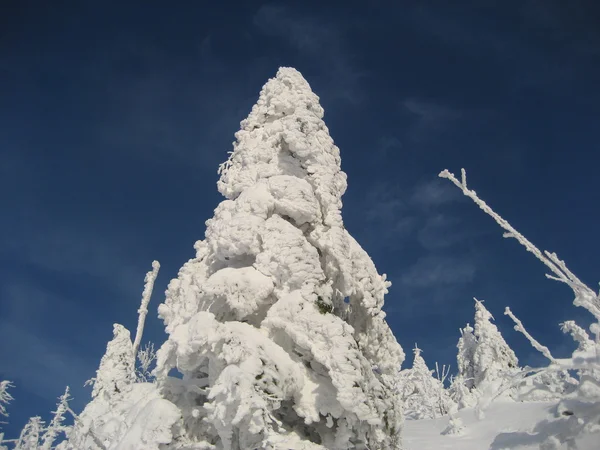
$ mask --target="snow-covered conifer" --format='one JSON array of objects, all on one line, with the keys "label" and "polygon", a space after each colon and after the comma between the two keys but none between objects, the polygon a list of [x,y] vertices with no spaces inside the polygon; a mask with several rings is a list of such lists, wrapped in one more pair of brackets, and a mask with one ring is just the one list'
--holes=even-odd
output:
[{"label": "snow-covered conifer", "polygon": [[460,373],[454,377],[451,378],[450,386],[448,388],[448,392],[451,398],[456,404],[458,409],[461,409],[474,406],[477,401],[476,392],[468,387],[467,381]]},{"label": "snow-covered conifer", "polygon": [[59,399],[56,410],[53,413],[53,418],[46,429],[42,439],[42,444],[39,450],[50,450],[60,434],[67,431],[69,429],[63,423],[66,418],[65,415],[69,409],[68,403],[70,399],[69,394],[69,387],[67,387],[63,395]]},{"label": "snow-covered conifer", "polygon": [[22,430],[13,450],[38,450],[40,441],[41,434],[43,433],[44,427],[44,423],[41,418],[41,417],[37,416],[30,419]]},{"label": "snow-covered conifer", "polygon": [[108,343],[106,352],[102,358],[93,385],[92,398],[102,395],[106,400],[110,400],[120,397],[125,391],[129,389],[135,378],[134,372],[135,358],[129,331],[123,326],[119,324],[113,324],[113,339]]},{"label": "snow-covered conifer", "polygon": [[474,330],[468,323],[465,328],[460,329],[461,336],[459,339],[457,346],[458,350],[457,359],[458,375],[460,379],[469,390],[473,389],[475,377],[474,356],[477,345],[477,340],[474,334]]},{"label": "snow-covered conifer", "polygon": [[493,317],[485,307],[482,301],[475,299],[475,320],[474,333],[477,343],[473,354],[474,386],[481,394],[486,390],[486,395],[495,395],[510,376],[519,371],[518,360],[514,352],[505,341],[495,324],[492,323]]},{"label": "snow-covered conifer", "polygon": [[411,368],[400,371],[400,382],[399,387],[404,404],[404,412],[406,417],[410,419],[416,419],[435,418],[447,414],[456,407],[441,381],[433,376],[433,371],[428,368],[421,354],[421,349],[415,346],[413,364]]},{"label": "snow-covered conifer", "polygon": [[[182,267],[177,278],[170,283],[165,303],[158,308],[170,337],[158,352],[156,375],[164,396],[175,404],[183,417],[175,428],[175,439],[168,448],[260,449],[401,449],[402,405],[396,389],[403,352],[386,323],[382,307],[389,283],[378,272],[367,254],[342,226],[341,197],[346,188],[346,175],[341,171],[339,150],[334,144],[323,121],[323,110],[306,80],[293,68],[281,68],[274,79],[269,80],[247,119],[243,120],[229,160],[220,167],[219,191],[226,197],[207,224],[205,240],[195,243],[196,256]],[[175,368],[183,379],[168,376]]]}]

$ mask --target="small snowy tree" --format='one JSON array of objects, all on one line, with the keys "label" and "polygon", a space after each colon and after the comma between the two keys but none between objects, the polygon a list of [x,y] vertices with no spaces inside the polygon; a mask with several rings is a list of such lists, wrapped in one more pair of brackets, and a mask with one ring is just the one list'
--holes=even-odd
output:
[{"label": "small snowy tree", "polygon": [[518,360],[514,352],[505,341],[495,324],[492,323],[493,317],[480,300],[475,299],[475,315],[474,336],[477,342],[473,355],[473,385],[480,395],[495,395],[505,386],[515,373],[519,372]]},{"label": "small snowy tree", "polygon": [[[9,417],[5,406],[13,400],[13,398],[7,390],[13,386],[11,382],[7,380],[3,380],[5,381],[0,381],[0,416]],[[4,441],[4,434],[0,431],[0,450],[7,448],[2,445]]]},{"label": "small snowy tree", "polygon": [[64,425],[63,423],[66,418],[65,415],[70,410],[68,402],[71,400],[69,394],[69,387],[67,387],[63,395],[59,399],[56,410],[53,413],[53,418],[46,429],[42,439],[42,444],[39,450],[50,450],[61,433],[67,433],[70,427]]},{"label": "small snowy tree", "polygon": [[474,330],[468,323],[465,328],[460,329],[461,336],[459,339],[457,346],[458,350],[457,359],[458,375],[464,383],[468,390],[470,390],[474,387],[475,373],[475,366],[474,357],[477,344],[477,340],[474,334]]},{"label": "small snowy tree", "polygon": [[409,369],[405,369],[400,372],[400,382],[399,387],[404,404],[404,409],[405,417],[409,419],[422,419],[439,417],[447,414],[457,407],[450,397],[444,387],[443,382],[433,376],[434,371],[428,368],[421,354],[421,349],[415,347],[413,351],[414,355],[413,366]]},{"label": "small snowy tree", "polygon": [[[195,243],[196,257],[185,264],[168,288],[166,302],[158,307],[169,337],[158,352],[156,377],[164,396],[177,406],[183,418],[176,427],[174,441],[166,448],[271,449],[401,449],[402,406],[396,387],[404,354],[385,321],[384,296],[390,283],[377,272],[371,259],[343,227],[340,199],[346,188],[346,175],[341,171],[339,150],[334,144],[323,121],[323,110],[306,80],[295,69],[283,68],[263,88],[257,103],[242,124],[229,160],[220,167],[219,191],[226,197],[207,224],[205,240]],[[168,376],[175,369],[183,378]]]},{"label": "small snowy tree", "polygon": [[130,337],[130,332],[123,326],[119,324],[113,324],[113,339],[108,343],[106,352],[102,358],[93,383],[92,397],[95,398],[102,395],[105,399],[109,401],[117,399],[130,388],[135,379],[134,371],[135,361],[132,344]]},{"label": "small snowy tree", "polygon": [[18,439],[13,450],[38,450],[41,436],[44,429],[44,423],[41,418],[41,417],[37,416],[30,419],[22,430]]}]

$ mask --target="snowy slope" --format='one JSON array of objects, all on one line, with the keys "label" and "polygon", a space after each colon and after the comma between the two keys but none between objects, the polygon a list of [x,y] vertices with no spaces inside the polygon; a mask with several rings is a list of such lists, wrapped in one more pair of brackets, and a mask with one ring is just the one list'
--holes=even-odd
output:
[{"label": "snowy slope", "polygon": [[[538,450],[543,439],[533,431],[535,425],[546,417],[551,418],[555,417],[552,411],[555,402],[516,402],[494,402],[485,413],[485,418],[478,420],[473,408],[467,408],[459,411],[457,415],[462,421],[465,427],[463,435],[443,435],[442,431],[448,426],[448,416],[436,419],[412,420],[406,420],[403,439],[406,450],[428,450],[451,449],[470,450],[533,449]],[[578,441],[578,450],[600,450],[600,433],[593,435],[588,435],[585,440]]]}]

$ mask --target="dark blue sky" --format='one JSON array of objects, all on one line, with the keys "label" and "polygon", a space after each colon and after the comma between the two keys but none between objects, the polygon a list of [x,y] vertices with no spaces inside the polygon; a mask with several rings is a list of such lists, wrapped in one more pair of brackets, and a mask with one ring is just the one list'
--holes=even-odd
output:
[{"label": "dark blue sky", "polygon": [[[81,386],[94,372],[116,321],[134,331],[144,275],[155,258],[163,264],[151,306],[155,312],[167,283],[193,254],[193,241],[203,238],[205,222],[221,199],[216,191],[217,165],[226,159],[235,132],[257,98],[261,86],[283,65],[300,69],[321,99],[330,131],[340,150],[350,186],[344,198],[344,216],[347,227],[393,282],[386,306],[390,325],[408,354],[416,341],[423,350],[426,361],[454,364],[458,328],[473,319],[473,295],[485,300],[505,336],[525,364],[541,361],[501,313],[508,304],[534,334],[561,356],[571,347],[556,325],[566,319],[586,317],[572,305],[570,290],[544,278],[545,268],[513,241],[502,240],[500,229],[447,182],[437,180],[439,170],[467,168],[471,187],[534,243],[558,253],[580,277],[594,287],[600,278],[597,269],[600,142],[600,12],[596,1],[484,1],[318,2],[175,2],[168,8],[165,2],[54,2],[7,0],[0,7],[0,153],[0,376],[16,383],[7,434],[15,434],[30,414],[47,416],[56,398],[69,383],[80,408],[90,394]],[[162,325],[154,313],[149,316],[146,338],[162,343]]]}]

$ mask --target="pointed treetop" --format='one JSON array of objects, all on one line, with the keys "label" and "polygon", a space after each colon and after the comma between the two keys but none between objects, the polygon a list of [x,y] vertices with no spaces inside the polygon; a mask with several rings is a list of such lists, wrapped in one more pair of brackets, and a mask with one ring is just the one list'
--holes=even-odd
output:
[{"label": "pointed treetop", "polygon": [[107,345],[106,352],[101,360],[93,387],[92,397],[94,398],[103,393],[107,399],[111,399],[117,394],[119,394],[129,387],[134,379],[134,372],[135,358],[129,330],[119,324],[113,324],[113,338]]},{"label": "pointed treetop", "polygon": [[281,175],[294,176],[308,181],[313,187],[323,213],[323,220],[328,225],[341,225],[341,198],[347,186],[345,173],[340,170],[341,164],[339,150],[334,144],[322,119],[325,112],[319,103],[319,97],[313,93],[308,83],[297,70],[290,68],[280,68],[275,78],[269,80],[262,89],[258,100],[248,117],[241,122],[241,130],[236,133],[236,142],[227,162],[221,165],[219,171],[221,177],[218,183],[219,190],[225,197],[232,199],[261,179]]},{"label": "pointed treetop", "polygon": [[481,301],[474,297],[476,313],[475,316],[477,322],[477,319],[484,320],[491,320],[489,319],[495,320],[492,314],[487,310],[483,304],[484,302],[483,300]]}]

